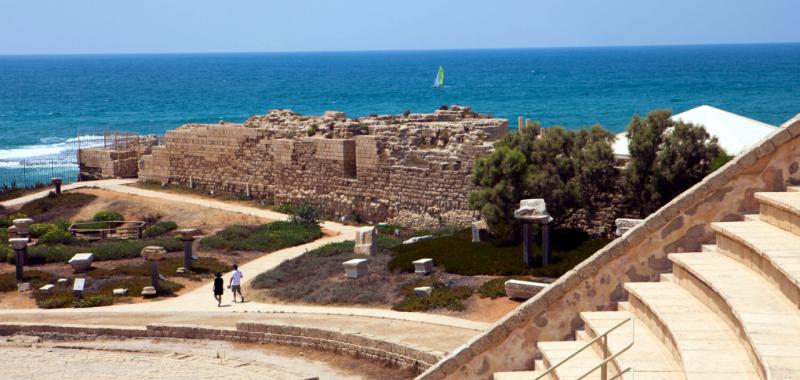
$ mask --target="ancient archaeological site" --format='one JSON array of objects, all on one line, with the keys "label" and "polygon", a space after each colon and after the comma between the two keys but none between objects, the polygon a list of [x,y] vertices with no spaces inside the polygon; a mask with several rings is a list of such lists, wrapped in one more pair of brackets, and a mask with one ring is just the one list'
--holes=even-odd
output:
[{"label": "ancient archaeological site", "polygon": [[[352,117],[331,110],[318,117],[277,109],[239,123],[186,124],[159,136],[134,136],[79,150],[80,181],[67,184],[56,178],[48,185],[0,197],[0,352],[10,359],[2,378],[175,378],[500,380],[569,379],[800,379],[800,114],[641,220],[618,212],[619,196],[601,200],[596,219],[555,223],[557,203],[529,195],[512,203],[490,199],[511,215],[509,238],[500,238],[487,207],[476,207],[476,162],[499,149],[498,141],[511,141],[508,121],[458,106],[443,107],[431,113]],[[501,177],[512,163],[502,161],[486,177]],[[536,127],[536,134],[531,141],[549,138]],[[483,194],[503,194],[499,185]]]}]

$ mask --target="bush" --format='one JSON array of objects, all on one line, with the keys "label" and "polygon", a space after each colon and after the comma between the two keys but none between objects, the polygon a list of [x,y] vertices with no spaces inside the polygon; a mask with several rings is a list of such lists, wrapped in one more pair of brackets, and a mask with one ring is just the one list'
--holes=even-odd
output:
[{"label": "bush", "polygon": [[124,217],[121,213],[113,211],[100,211],[95,214],[92,220],[97,222],[106,221],[123,221]]},{"label": "bush", "polygon": [[49,292],[36,292],[35,297],[36,303],[39,308],[46,309],[65,308],[72,307],[74,299],[70,291],[62,289],[52,290]]},{"label": "bush", "polygon": [[[474,291],[468,287],[464,286],[450,287],[446,287],[432,278],[418,281],[407,287],[405,297],[400,301],[392,306],[392,310],[409,312],[416,311],[425,311],[444,308],[445,309],[456,311],[463,311],[465,308],[463,301],[470,297]],[[432,286],[433,290],[431,296],[417,296],[413,289],[420,286]]]},{"label": "bush", "polygon": [[[223,273],[233,270],[231,266],[216,259],[206,257],[202,257],[193,261],[192,272],[183,276],[190,276],[194,274],[206,274],[210,275],[218,272]],[[109,276],[117,275],[136,276],[146,277],[150,275],[150,263],[146,262],[139,264],[127,265],[113,269],[108,272]],[[169,258],[159,263],[159,269],[161,273],[171,275],[175,274],[178,268],[183,266],[183,258]]]},{"label": "bush", "polygon": [[73,301],[76,308],[81,308],[101,306],[105,306],[113,304],[113,299],[112,295],[104,294],[84,294],[82,297]]},{"label": "bush", "polygon": [[[553,248],[550,266],[543,267],[539,266],[527,267],[522,260],[522,244],[496,244],[491,241],[471,242],[471,230],[463,230],[453,235],[436,238],[407,245],[399,245],[393,248],[394,256],[388,265],[389,270],[398,270],[412,273],[414,269],[412,261],[423,258],[432,258],[437,266],[445,267],[446,272],[463,275],[494,275],[498,276],[529,275],[548,277],[558,277],[597,251],[608,243],[608,239],[590,239],[583,231],[564,229],[553,230]],[[533,254],[535,263],[541,262],[541,249],[538,245],[540,239],[534,238]]]},{"label": "bush", "polygon": [[164,222],[159,222],[146,228],[143,232],[143,236],[147,238],[157,236],[176,229],[178,227],[176,223],[172,221],[162,221]]},{"label": "bush", "polygon": [[200,240],[200,246],[207,248],[252,251],[264,251],[268,252],[312,241],[322,236],[319,225],[314,224],[277,221],[265,225],[251,226],[233,225],[212,236],[206,237]]},{"label": "bush", "polygon": [[[57,278],[49,273],[35,270],[26,270],[24,273],[24,282],[30,282],[32,287],[33,288],[37,289],[42,286],[53,282]],[[0,274],[0,292],[16,291],[17,287],[16,276],[14,272]]]},{"label": "bush", "polygon": [[68,232],[61,230],[57,228],[54,228],[40,237],[36,244],[69,244],[73,241],[73,237]]},{"label": "bush", "polygon": [[31,237],[36,238],[38,238],[44,235],[48,232],[53,228],[53,224],[37,223],[36,223],[31,225],[30,230],[31,233]]},{"label": "bush", "polygon": [[[151,280],[148,273],[148,277],[132,277],[107,281],[100,286],[100,291],[111,296],[113,289],[120,288],[128,289],[128,297],[139,297],[144,287],[151,285]],[[183,288],[183,285],[169,280],[159,281],[159,295],[171,295]]]},{"label": "bush", "polygon": [[25,214],[21,212],[16,212],[11,214],[0,217],[0,228],[5,228],[9,227],[13,225],[13,220],[16,219],[26,218],[29,217]]},{"label": "bush", "polygon": [[314,206],[308,203],[302,203],[292,207],[290,214],[290,221],[297,223],[301,223],[314,225],[318,225],[322,217],[321,212]]}]

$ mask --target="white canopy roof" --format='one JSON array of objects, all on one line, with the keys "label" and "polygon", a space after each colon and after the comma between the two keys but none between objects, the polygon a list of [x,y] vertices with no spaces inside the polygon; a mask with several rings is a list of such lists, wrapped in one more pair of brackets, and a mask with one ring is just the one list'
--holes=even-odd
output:
[{"label": "white canopy roof", "polygon": [[[704,126],[707,132],[718,139],[720,145],[728,154],[738,155],[777,129],[777,127],[707,105],[704,105],[672,116],[672,120]],[[620,158],[629,158],[628,141],[624,132],[617,135],[612,147],[616,156]]]}]

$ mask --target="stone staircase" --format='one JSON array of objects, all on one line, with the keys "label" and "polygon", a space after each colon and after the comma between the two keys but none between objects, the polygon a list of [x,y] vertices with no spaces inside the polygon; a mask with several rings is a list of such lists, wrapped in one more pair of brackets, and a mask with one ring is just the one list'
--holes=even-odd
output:
[{"label": "stone staircase", "polygon": [[[534,371],[494,372],[494,380],[532,380],[554,365],[615,325],[629,318],[634,322],[634,345],[608,364],[609,379],[630,367],[632,372],[621,374],[620,379],[800,379],[800,188],[789,187],[785,193],[764,192],[754,194],[760,205],[759,215],[747,215],[743,221],[711,223],[716,236],[716,245],[705,245],[700,252],[669,254],[673,273],[662,274],[659,282],[629,282],[624,285],[629,301],[618,303],[617,311],[583,312],[584,330],[576,331],[574,341],[537,342],[542,358],[536,361]],[[575,379],[602,361],[604,346],[597,342],[550,373],[545,379]],[[631,327],[624,325],[607,335],[609,356],[619,352],[631,342]],[[586,379],[602,379],[598,369]]]}]

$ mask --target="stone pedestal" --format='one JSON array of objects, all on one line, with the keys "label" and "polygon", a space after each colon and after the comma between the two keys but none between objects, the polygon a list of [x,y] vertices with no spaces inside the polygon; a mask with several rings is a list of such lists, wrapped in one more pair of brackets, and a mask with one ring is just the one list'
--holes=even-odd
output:
[{"label": "stone pedestal", "polygon": [[542,199],[525,199],[520,202],[520,208],[514,211],[515,218],[519,220],[522,224],[523,234],[523,260],[527,266],[533,266],[533,261],[531,235],[531,224],[537,224],[542,225],[542,265],[548,265],[551,254],[551,243],[550,238],[551,232],[551,228],[550,224],[553,219],[547,212],[545,201]]},{"label": "stone pedestal", "polygon": [[115,296],[127,296],[128,292],[128,289],[126,288],[117,288],[112,290],[112,295]]},{"label": "stone pedestal", "polygon": [[61,193],[62,178],[51,178],[51,183],[54,188],[54,191],[56,195],[60,195]]},{"label": "stone pedestal", "polygon": [[193,243],[196,237],[199,233],[199,229],[181,229],[176,231],[180,235],[180,239],[183,243],[184,247],[184,266],[183,266],[186,270],[190,270],[192,267],[193,247]]},{"label": "stone pedestal", "polygon": [[422,259],[416,260],[412,262],[415,268],[415,273],[422,275],[428,275],[432,272],[433,268],[433,260],[429,258],[424,258]]},{"label": "stone pedestal", "polygon": [[14,219],[12,222],[15,228],[15,233],[18,237],[23,238],[30,238],[30,228],[33,223],[33,219],[27,218],[22,218],[20,219]]},{"label": "stone pedestal", "polygon": [[349,278],[356,279],[368,275],[368,259],[353,259],[343,263],[345,271],[346,277]]},{"label": "stone pedestal", "polygon": [[506,295],[510,298],[524,300],[531,298],[543,289],[548,286],[548,284],[535,282],[516,280],[512,280],[505,281],[505,287]]},{"label": "stone pedestal", "polygon": [[9,243],[15,252],[15,277],[18,282],[21,282],[24,278],[24,271],[23,267],[25,263],[27,255],[27,250],[28,238],[13,238],[9,239]]},{"label": "stone pedestal", "polygon": [[157,294],[157,290],[155,287],[151,286],[147,286],[142,289],[141,294],[144,298],[152,298],[156,296]]},{"label": "stone pedestal", "polygon": [[86,282],[85,278],[75,278],[73,286],[73,296],[77,298],[80,298],[85,287]]},{"label": "stone pedestal", "polygon": [[43,292],[47,292],[55,288],[55,285],[53,284],[47,284],[43,286],[38,289]]},{"label": "stone pedestal", "polygon": [[[166,251],[163,247],[157,246],[148,246],[142,249],[141,254],[143,258],[151,263],[151,280],[152,288],[157,292],[159,288],[159,266],[158,262],[166,258]],[[144,295],[144,290],[142,294]]]},{"label": "stone pedestal", "polygon": [[78,253],[71,258],[68,263],[71,265],[76,273],[83,273],[88,271],[91,266],[94,257],[93,253]]},{"label": "stone pedestal", "polygon": [[433,288],[428,286],[424,287],[418,287],[414,288],[414,291],[417,296],[424,297],[428,297],[432,294]]},{"label": "stone pedestal", "polygon": [[375,227],[361,227],[356,231],[354,252],[357,254],[362,254],[371,256],[377,254],[376,235],[377,231]]}]

